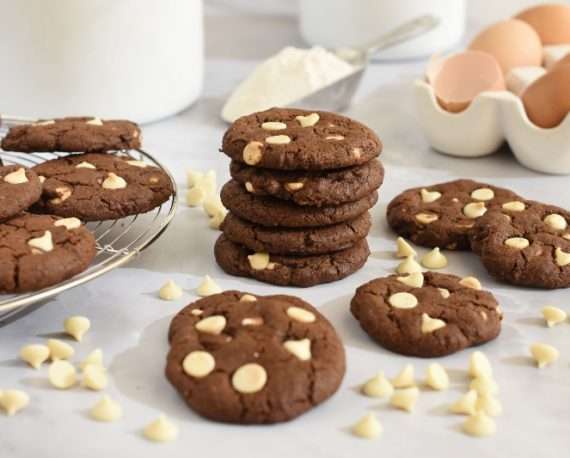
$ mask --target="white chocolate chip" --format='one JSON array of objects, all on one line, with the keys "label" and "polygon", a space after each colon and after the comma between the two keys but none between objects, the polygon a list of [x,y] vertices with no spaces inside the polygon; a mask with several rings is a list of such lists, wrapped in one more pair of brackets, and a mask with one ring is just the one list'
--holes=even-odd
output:
[{"label": "white chocolate chip", "polygon": [[55,124],[55,120],[44,120],[46,121],[41,121],[34,124],[34,126],[44,126],[51,125]]},{"label": "white chocolate chip", "polygon": [[356,159],[360,159],[362,155],[362,149],[357,147],[356,147],[352,149],[352,153],[353,155]]},{"label": "white chocolate chip", "polygon": [[566,219],[562,216],[558,214],[550,214],[544,218],[544,223],[545,223],[553,229],[559,231],[565,230],[568,226]]},{"label": "white chocolate chip", "polygon": [[267,270],[274,270],[276,266],[280,265],[279,264],[274,262],[269,262],[267,266]]},{"label": "white chocolate chip", "polygon": [[270,136],[264,139],[267,144],[277,145],[281,145],[288,144],[291,142],[291,138],[289,136],[285,135],[277,135],[273,136]]},{"label": "white chocolate chip", "polygon": [[258,141],[250,141],[244,148],[242,153],[244,162],[249,165],[254,165],[258,164],[261,160],[263,156],[263,144]]},{"label": "white chocolate chip", "polygon": [[173,280],[169,280],[163,284],[159,290],[159,295],[160,299],[168,301],[176,300],[180,298],[183,293],[182,288],[177,285]]},{"label": "white chocolate chip", "polygon": [[570,240],[570,234],[564,234],[562,237],[567,240]]},{"label": "white chocolate chip", "polygon": [[478,218],[482,216],[487,212],[487,208],[483,202],[477,202],[475,203],[470,203],[464,206],[463,213],[469,218],[474,219]]},{"label": "white chocolate chip", "polygon": [[41,184],[43,184],[45,182],[46,178],[45,176],[39,175],[38,178]]},{"label": "white chocolate chip", "polygon": [[62,226],[66,228],[68,230],[72,230],[77,229],[81,227],[81,222],[78,218],[74,217],[69,217],[71,218],[65,218],[59,219],[54,222],[54,226],[58,227]]},{"label": "white chocolate chip", "polygon": [[567,318],[567,313],[559,308],[552,306],[545,306],[542,310],[542,314],[545,321],[548,327],[552,327],[557,324],[564,322]]},{"label": "white chocolate chip", "polygon": [[96,391],[100,391],[106,388],[108,384],[108,380],[106,370],[104,367],[98,364],[89,364],[84,367],[83,372],[82,386],[91,390]]},{"label": "white chocolate chip", "polygon": [[288,191],[293,192],[303,189],[304,185],[304,183],[300,182],[291,182],[285,184],[285,187]]},{"label": "white chocolate chip", "polygon": [[79,168],[92,169],[96,169],[96,166],[86,161],[83,161],[75,166],[75,168]]},{"label": "white chocolate chip", "polygon": [[442,194],[440,192],[434,191],[428,191],[428,190],[424,188],[420,192],[423,204],[424,203],[431,203],[436,201],[441,198]]},{"label": "white chocolate chip", "polygon": [[245,294],[239,298],[240,302],[256,302],[257,300],[258,299],[254,296],[249,294]]},{"label": "white chocolate chip", "polygon": [[495,196],[495,194],[493,190],[489,188],[480,188],[475,190],[471,193],[471,197],[474,199],[481,201],[487,201],[492,200]]},{"label": "white chocolate chip", "polygon": [[195,171],[191,169],[187,169],[186,172],[187,183],[187,187],[190,188],[197,186],[199,182],[203,179],[204,175],[205,174],[199,171]]},{"label": "white chocolate chip", "polygon": [[122,407],[108,396],[104,396],[90,409],[90,417],[95,420],[102,422],[113,422],[121,418],[123,414],[122,411]]},{"label": "white chocolate chip", "polygon": [[438,215],[427,213],[419,213],[415,215],[415,219],[422,224],[430,224],[438,220],[439,219]]},{"label": "white chocolate chip", "polygon": [[154,442],[170,442],[175,440],[178,436],[178,427],[172,422],[164,415],[160,415],[157,419],[149,424],[145,427],[143,432],[145,437],[150,440]]},{"label": "white chocolate chip", "polygon": [[446,322],[440,319],[431,318],[427,313],[423,313],[421,319],[422,317],[421,326],[421,332],[424,334],[431,333],[446,326]]},{"label": "white chocolate chip", "polygon": [[561,248],[557,247],[555,251],[555,255],[556,263],[559,267],[564,267],[570,264],[570,253],[566,252],[564,252]]},{"label": "white chocolate chip", "polygon": [[480,315],[484,321],[487,321],[488,320],[488,316],[486,312],[482,311],[480,311]]},{"label": "white chocolate chip", "polygon": [[484,437],[493,435],[496,431],[496,425],[494,420],[483,412],[479,411],[474,414],[468,417],[462,426],[462,429],[466,434],[477,437]]},{"label": "white chocolate chip", "polygon": [[311,341],[307,338],[299,340],[289,340],[284,342],[283,345],[286,350],[295,356],[302,361],[306,361],[310,360],[312,356],[311,351]]},{"label": "white chocolate chip", "polygon": [[466,277],[465,277],[459,281],[459,284],[466,287],[477,290],[481,290],[482,286],[480,282],[477,278],[470,276]]},{"label": "white chocolate chip", "polygon": [[81,316],[73,316],[68,318],[64,322],[64,329],[67,334],[73,337],[76,341],[81,342],[83,337],[89,330],[91,326],[91,322],[88,318]]},{"label": "white chocolate chip", "polygon": [[138,160],[129,160],[125,162],[129,165],[140,168],[146,168],[150,165],[146,163],[146,162]]},{"label": "white chocolate chip", "polygon": [[63,187],[58,187],[55,189],[55,193],[56,193],[58,197],[57,197],[50,199],[50,203],[55,204],[60,204],[69,198],[72,194],[72,190],[68,187],[62,186]]},{"label": "white chocolate chip", "polygon": [[27,243],[31,248],[34,248],[43,252],[51,252],[54,248],[53,242],[52,235],[50,231],[45,231],[43,235],[40,237],[30,239]]},{"label": "white chocolate chip", "polygon": [[446,299],[449,298],[451,294],[449,290],[445,288],[438,288],[438,290],[442,298]]},{"label": "white chocolate chip", "polygon": [[226,326],[227,321],[225,317],[221,315],[214,315],[203,319],[196,323],[195,327],[198,331],[203,332],[209,334],[218,335],[222,333]]},{"label": "white chocolate chip", "polygon": [[28,406],[30,402],[30,398],[28,394],[20,390],[6,390],[1,393],[0,398],[0,405],[5,411],[8,416],[14,416],[14,415]]},{"label": "white chocolate chip", "polygon": [[543,368],[553,363],[558,360],[559,356],[559,351],[554,347],[550,345],[542,343],[536,343],[530,346],[530,350],[532,357],[536,361],[538,368]]},{"label": "white chocolate chip", "polygon": [[439,248],[437,246],[421,258],[421,264],[425,267],[429,269],[440,269],[446,267],[448,263],[447,258],[441,253]]},{"label": "white chocolate chip", "polygon": [[48,375],[48,379],[51,385],[59,389],[68,389],[75,385],[77,381],[77,373],[75,368],[69,361],[61,360],[57,360],[50,364]]},{"label": "white chocolate chip", "polygon": [[316,321],[316,315],[311,312],[299,307],[292,306],[288,308],[286,312],[289,317],[290,318],[296,321],[304,323],[312,323]]},{"label": "white chocolate chip", "polygon": [[201,316],[203,314],[203,310],[199,309],[194,309],[190,311],[193,316]]},{"label": "white chocolate chip", "polygon": [[28,178],[27,178],[25,169],[24,168],[20,168],[15,171],[7,174],[3,178],[6,183],[13,184],[21,184],[29,182]]},{"label": "white chocolate chip", "polygon": [[86,124],[90,125],[99,126],[103,126],[103,124],[102,120],[96,117],[92,119],[87,121]]},{"label": "white chocolate chip", "polygon": [[243,319],[241,324],[244,326],[259,326],[263,325],[264,321],[263,318],[259,317],[253,317],[249,318],[245,318]]},{"label": "white chocolate chip", "polygon": [[414,368],[411,364],[407,364],[400,372],[392,381],[393,388],[406,388],[410,387],[415,386],[414,373]]},{"label": "white chocolate chip", "polygon": [[97,348],[88,354],[86,358],[79,364],[79,367],[83,370],[89,365],[97,365],[103,367],[103,353],[101,349]]},{"label": "white chocolate chip", "polygon": [[463,395],[454,403],[449,408],[450,412],[457,414],[472,415],[476,413],[476,405],[478,397],[477,391],[473,390],[469,390],[468,392]]},{"label": "white chocolate chip", "polygon": [[265,369],[260,365],[256,363],[248,363],[238,368],[234,373],[232,377],[232,385],[236,391],[245,394],[250,394],[255,393],[263,389],[267,381],[267,374]]},{"label": "white chocolate chip", "polygon": [[394,407],[408,412],[412,412],[418,399],[419,395],[419,389],[416,387],[409,387],[411,388],[400,389],[396,390],[392,396],[390,400],[390,404]]},{"label": "white chocolate chip", "polygon": [[246,182],[245,184],[245,188],[248,192],[252,193],[254,192],[254,188],[252,183],[250,182]]},{"label": "white chocolate chip", "polygon": [[109,172],[106,179],[102,182],[102,189],[113,190],[123,189],[127,187],[127,183],[125,179],[119,176],[112,172]]},{"label": "white chocolate chip", "polygon": [[483,393],[478,395],[476,405],[476,410],[481,411],[488,415],[493,417],[501,415],[502,411],[502,405],[500,401],[493,396],[487,393]]},{"label": "white chocolate chip", "polygon": [[491,377],[485,376],[480,376],[473,379],[469,385],[469,389],[473,389],[479,394],[490,394],[494,395],[499,393],[499,386]]},{"label": "white chocolate chip", "polygon": [[352,428],[352,432],[355,436],[366,439],[373,439],[377,437],[382,434],[383,430],[382,426],[374,414],[369,413],[357,422]]},{"label": "white chocolate chip", "polygon": [[49,339],[47,342],[47,346],[50,351],[50,356],[52,361],[62,360],[66,360],[72,357],[75,352],[72,346],[60,340],[56,339]]},{"label": "white chocolate chip", "polygon": [[268,253],[264,253],[260,252],[261,253],[256,253],[252,255],[248,255],[248,259],[250,266],[253,270],[263,270],[267,268],[270,261],[270,256]]},{"label": "white chocolate chip", "polygon": [[272,131],[279,130],[283,130],[287,128],[286,124],[282,122],[265,122],[261,124],[262,129]]},{"label": "white chocolate chip", "polygon": [[221,293],[222,290],[209,275],[206,275],[200,285],[197,287],[196,292],[200,297],[205,297]]},{"label": "white chocolate chip", "polygon": [[475,351],[470,355],[468,371],[469,376],[474,378],[483,377],[492,378],[493,372],[491,364],[488,358],[483,352],[479,351]]},{"label": "white chocolate chip", "polygon": [[300,123],[301,127],[311,127],[315,125],[320,119],[320,117],[318,113],[312,113],[308,115],[302,115],[296,116],[296,120]]},{"label": "white chocolate chip", "polygon": [[195,207],[201,205],[204,201],[206,197],[206,193],[202,187],[196,186],[187,190],[186,195],[186,201],[187,205],[191,207]]},{"label": "white chocolate chip", "polygon": [[410,309],[414,308],[418,305],[418,301],[416,297],[412,294],[407,292],[399,292],[391,295],[388,300],[389,303],[392,307],[400,309]]},{"label": "white chocolate chip", "polygon": [[35,369],[39,369],[44,362],[48,360],[50,355],[50,351],[48,347],[44,345],[36,344],[28,345],[21,348],[20,352],[20,356],[22,360],[28,363],[31,367]]},{"label": "white chocolate chip", "polygon": [[414,256],[409,256],[397,266],[396,271],[399,274],[404,274],[421,273],[422,269],[421,265],[415,261]]},{"label": "white chocolate chip", "polygon": [[527,248],[530,244],[529,240],[525,238],[519,237],[513,237],[505,240],[504,244],[509,247],[512,248],[520,250]]},{"label": "white chocolate chip", "polygon": [[383,372],[370,379],[362,386],[361,390],[363,394],[369,397],[376,398],[382,398],[389,397],[394,393],[394,389],[391,383],[385,376]]},{"label": "white chocolate chip", "polygon": [[184,358],[182,366],[185,373],[191,377],[200,378],[206,377],[208,375],[215,369],[215,359],[211,354],[205,351],[193,351]]},{"label": "white chocolate chip", "polygon": [[415,272],[403,277],[397,277],[397,280],[402,283],[415,288],[422,288],[424,283],[424,277],[422,273],[420,272]]},{"label": "white chocolate chip", "polygon": [[521,212],[525,210],[526,206],[523,202],[519,201],[510,201],[512,202],[507,202],[502,205],[502,208],[505,210],[517,212]]},{"label": "white chocolate chip", "polygon": [[449,389],[450,381],[447,372],[443,366],[438,363],[433,363],[428,366],[426,380],[426,385],[434,390],[441,391]]},{"label": "white chocolate chip", "polygon": [[212,195],[205,198],[203,202],[202,206],[204,210],[209,217],[213,217],[219,213],[226,213],[226,209],[223,205],[219,196],[217,195]]},{"label": "white chocolate chip", "polygon": [[417,254],[413,247],[403,238],[402,237],[398,237],[397,242],[396,241],[397,247],[396,256],[399,258],[406,258],[410,256],[416,256]]}]

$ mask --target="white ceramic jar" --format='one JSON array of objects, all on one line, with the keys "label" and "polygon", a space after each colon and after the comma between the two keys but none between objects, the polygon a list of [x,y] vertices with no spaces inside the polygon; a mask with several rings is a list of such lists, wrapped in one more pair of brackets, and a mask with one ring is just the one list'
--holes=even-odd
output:
[{"label": "white ceramic jar", "polygon": [[0,113],[12,115],[47,118],[77,114],[87,114],[108,118],[126,118],[141,122],[153,121],[178,112],[196,100],[201,91],[203,76],[203,0],[0,0]]},{"label": "white ceramic jar", "polygon": [[449,49],[460,40],[465,30],[466,12],[466,0],[299,0],[301,32],[305,40],[312,45],[320,45],[330,48],[357,46],[368,43],[401,24],[416,17],[429,13],[439,17],[441,22],[438,28],[422,36],[381,53],[381,59],[398,59],[422,57]]}]

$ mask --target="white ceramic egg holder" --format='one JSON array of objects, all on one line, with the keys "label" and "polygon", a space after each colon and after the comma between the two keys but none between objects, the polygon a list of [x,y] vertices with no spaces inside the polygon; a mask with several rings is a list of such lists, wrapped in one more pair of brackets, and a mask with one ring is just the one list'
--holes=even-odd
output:
[{"label": "white ceramic egg holder", "polygon": [[497,151],[506,139],[518,161],[529,169],[548,174],[570,174],[570,116],[566,117],[560,125],[551,129],[544,129],[536,126],[529,120],[520,98],[507,91],[481,93],[473,101],[466,110],[459,113],[451,113],[442,109],[438,103],[432,86],[424,80],[416,80],[415,85],[415,96],[419,120],[431,146],[436,150],[445,154],[462,157],[480,157],[492,154]]}]

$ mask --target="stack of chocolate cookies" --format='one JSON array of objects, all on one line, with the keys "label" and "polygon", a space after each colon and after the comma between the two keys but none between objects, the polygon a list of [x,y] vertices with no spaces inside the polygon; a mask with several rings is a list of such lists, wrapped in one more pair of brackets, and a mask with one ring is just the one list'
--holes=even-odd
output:
[{"label": "stack of chocolate cookies", "polygon": [[218,264],[229,274],[250,277],[272,284],[296,286],[307,286],[334,281],[348,276],[363,266],[369,255],[366,237],[372,224],[368,210],[376,203],[384,175],[383,166],[377,158],[382,150],[382,143],[371,129],[353,120],[333,113],[274,108],[238,119],[227,131],[223,140],[222,151],[232,159],[230,170],[232,178],[221,190],[221,199],[229,212],[222,226],[223,233],[216,242],[215,254]]}]

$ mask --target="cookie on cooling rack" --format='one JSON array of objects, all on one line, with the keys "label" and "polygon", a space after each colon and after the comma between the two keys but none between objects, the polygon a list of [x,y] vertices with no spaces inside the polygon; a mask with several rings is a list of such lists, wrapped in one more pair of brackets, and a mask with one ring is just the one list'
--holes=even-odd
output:
[{"label": "cookie on cooling rack", "polygon": [[95,221],[116,219],[135,214],[145,213],[159,206],[170,198],[173,193],[173,184],[166,172],[155,166],[126,156],[91,153],[87,154],[72,155],[48,161],[35,166],[33,170],[44,180],[43,193],[40,200],[33,208],[34,212],[52,214],[65,217],[77,217],[84,221]]},{"label": "cookie on cooling rack", "polygon": [[166,376],[192,409],[203,416],[216,421],[244,424],[276,423],[291,420],[325,401],[337,391],[345,373],[345,353],[341,342],[331,323],[308,303],[296,297],[283,295],[257,296],[236,291],[228,291],[193,302],[174,317],[170,327],[169,336],[171,347],[167,360]]},{"label": "cookie on cooling rack", "polygon": [[141,132],[137,124],[126,120],[103,120],[92,117],[68,117],[58,119],[46,120],[31,124],[18,125],[10,128],[7,134],[2,141],[1,146],[6,151],[29,152],[102,152],[133,149],[141,148]]},{"label": "cookie on cooling rack", "polygon": [[89,265],[96,253],[96,246],[94,237],[82,224],[77,218],[67,218],[63,219],[48,215],[23,214],[0,224],[0,292],[7,293],[14,293],[35,291],[61,282],[85,270]]},{"label": "cookie on cooling rack", "polygon": [[17,215],[27,209],[39,199],[41,195],[42,185],[37,175],[34,171],[18,165],[11,165],[7,166],[0,166],[0,222]]}]

